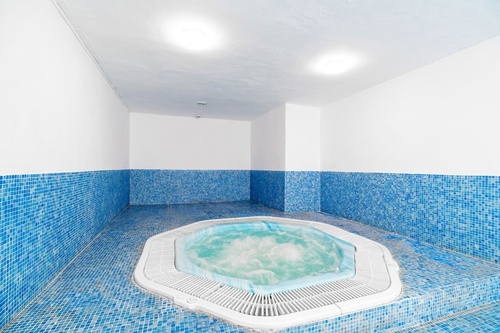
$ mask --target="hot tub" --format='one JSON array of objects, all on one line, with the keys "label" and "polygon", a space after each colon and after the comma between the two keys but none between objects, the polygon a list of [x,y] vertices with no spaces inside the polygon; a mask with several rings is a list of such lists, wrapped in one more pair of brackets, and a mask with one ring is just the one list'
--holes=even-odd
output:
[{"label": "hot tub", "polygon": [[[317,222],[265,216],[201,221],[156,235],[147,240],[134,273],[134,279],[139,286],[149,291],[172,299],[175,304],[192,310],[205,312],[237,325],[263,331],[276,330],[320,320],[382,305],[397,299],[401,295],[402,286],[399,276],[399,267],[386,246],[328,224]],[[207,235],[221,235],[228,231],[237,231],[241,236],[234,246],[228,248],[237,256],[238,246],[258,246],[259,240],[244,245],[245,234],[249,235],[263,231],[280,232],[284,230],[308,234],[342,255],[337,267],[297,277],[274,280],[269,283],[253,282],[249,279],[208,269],[191,258],[189,252],[198,246]],[[300,257],[301,251],[297,254],[298,247],[292,250],[289,245],[276,241],[266,249],[271,252],[274,246],[285,247],[293,258]],[[206,260],[203,250],[194,256]]]}]

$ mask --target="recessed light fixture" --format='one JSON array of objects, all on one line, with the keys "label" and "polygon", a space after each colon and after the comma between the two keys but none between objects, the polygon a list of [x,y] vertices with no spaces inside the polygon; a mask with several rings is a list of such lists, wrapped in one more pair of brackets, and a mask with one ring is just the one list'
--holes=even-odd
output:
[{"label": "recessed light fixture", "polygon": [[221,35],[218,28],[212,23],[205,19],[189,17],[189,18],[183,17],[185,18],[179,18],[171,21],[171,24],[166,27],[166,34],[169,42],[182,48],[188,51],[192,51],[196,52],[201,51],[208,51],[217,48],[221,41]]},{"label": "recessed light fixture", "polygon": [[315,72],[326,75],[335,75],[344,73],[356,67],[360,64],[360,58],[354,54],[344,53],[333,53],[320,57],[311,63],[310,69]]},{"label": "recessed light fixture", "polygon": [[201,50],[206,49],[208,45],[207,45],[210,41],[207,35],[202,31],[198,29],[192,28],[187,28],[181,32],[181,35],[179,39],[180,43],[184,48],[197,51],[197,50]]}]

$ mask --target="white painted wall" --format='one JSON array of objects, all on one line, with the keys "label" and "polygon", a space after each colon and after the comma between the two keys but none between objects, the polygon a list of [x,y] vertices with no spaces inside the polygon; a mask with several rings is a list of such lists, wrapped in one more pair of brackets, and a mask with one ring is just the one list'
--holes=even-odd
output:
[{"label": "white painted wall", "polygon": [[481,175],[500,175],[500,37],[496,37],[407,74],[326,106],[322,112],[322,171],[415,173]]},{"label": "white painted wall", "polygon": [[128,112],[58,12],[54,5],[48,0],[1,0],[0,6],[0,174],[15,174],[121,169],[128,169]]},{"label": "white painted wall", "polygon": [[286,136],[285,171],[320,171],[320,141],[321,137],[320,133],[321,109],[316,107],[304,106],[286,103]]},{"label": "white painted wall", "polygon": [[251,154],[251,160],[252,170],[291,171],[320,171],[320,131],[321,109],[316,107],[305,106],[287,103],[262,115],[251,122],[251,141],[252,145]]},{"label": "white painted wall", "polygon": [[286,139],[285,134],[286,123],[285,119],[286,111],[286,105],[284,104],[258,117],[251,122],[251,170],[260,170],[281,171],[285,170],[285,155]]},{"label": "white painted wall", "polygon": [[135,169],[179,169],[202,170],[250,170],[250,122],[244,121],[225,120],[166,116],[137,113],[130,113],[130,168]]}]

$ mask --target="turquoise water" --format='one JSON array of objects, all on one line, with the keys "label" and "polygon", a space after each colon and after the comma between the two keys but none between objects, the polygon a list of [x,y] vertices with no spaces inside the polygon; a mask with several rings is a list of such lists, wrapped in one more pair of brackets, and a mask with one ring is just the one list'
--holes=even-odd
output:
[{"label": "turquoise water", "polygon": [[[253,291],[292,289],[287,287],[290,281],[301,281],[307,283],[307,280],[325,276],[343,278],[354,275],[353,258],[344,261],[344,251],[353,256],[354,250],[352,245],[313,228],[288,225],[269,222],[250,222],[219,225],[204,229],[177,241],[176,246],[176,266],[178,270],[205,277],[237,287]],[[351,263],[350,268],[345,263]]]}]

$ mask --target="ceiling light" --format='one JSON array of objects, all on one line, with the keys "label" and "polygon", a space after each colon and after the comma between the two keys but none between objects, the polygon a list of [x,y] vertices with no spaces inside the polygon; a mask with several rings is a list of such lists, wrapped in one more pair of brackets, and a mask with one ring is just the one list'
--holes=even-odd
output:
[{"label": "ceiling light", "polygon": [[346,72],[358,66],[360,63],[359,57],[353,54],[342,53],[334,53],[319,58],[311,64],[311,70],[318,73],[328,75],[332,75],[341,74]]},{"label": "ceiling light", "polygon": [[209,42],[207,35],[202,31],[197,29],[189,28],[182,31],[181,36],[179,40],[182,46],[188,49],[193,50],[202,50],[206,48]]},{"label": "ceiling light", "polygon": [[326,74],[339,74],[348,70],[352,68],[353,67],[353,63],[352,59],[338,58],[337,59],[333,59],[327,62],[323,65],[323,72]]},{"label": "ceiling light", "polygon": [[207,51],[216,48],[220,43],[221,39],[219,29],[217,29],[215,25],[205,19],[189,17],[191,18],[180,18],[176,20],[172,20],[169,26],[166,27],[166,36],[169,42],[182,48],[189,51]]}]

